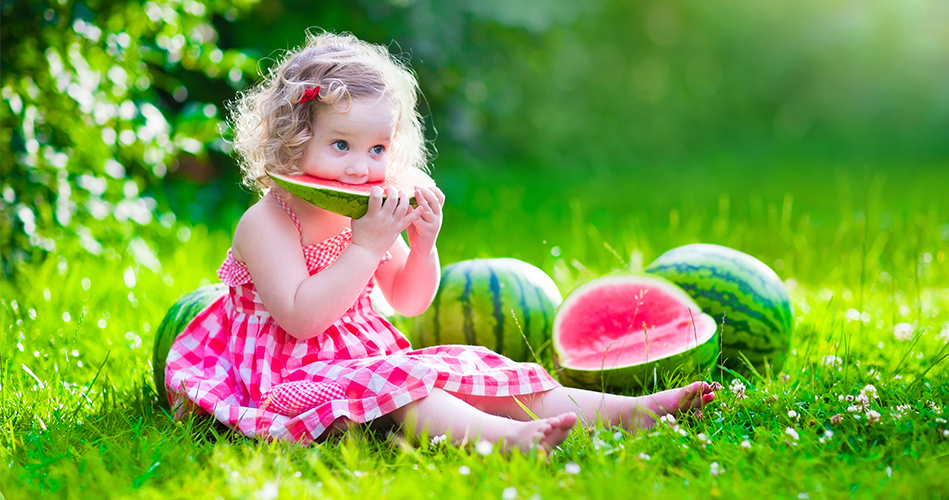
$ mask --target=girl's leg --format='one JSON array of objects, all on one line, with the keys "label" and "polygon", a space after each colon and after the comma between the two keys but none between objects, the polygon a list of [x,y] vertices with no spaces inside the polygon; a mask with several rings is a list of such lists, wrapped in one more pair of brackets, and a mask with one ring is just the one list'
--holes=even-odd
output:
[{"label": "girl's leg", "polygon": [[466,439],[473,441],[479,439],[497,443],[504,449],[519,448],[523,453],[536,445],[546,449],[551,449],[565,440],[571,429],[577,423],[577,416],[569,409],[555,416],[532,421],[522,421],[486,413],[443,390],[435,388],[429,396],[405,406],[390,414],[393,421],[397,424],[402,425],[405,431],[416,435],[426,432],[432,436],[444,434],[449,436],[456,445]]},{"label": "girl's leg", "polygon": [[[652,427],[658,417],[701,407],[715,398],[709,384],[702,382],[695,382],[685,386],[639,397],[630,397],[566,387],[559,387],[545,392],[516,397],[537,416],[556,415],[569,411],[576,412],[584,422],[591,424],[600,421],[609,426],[622,426],[629,430],[633,430]],[[512,397],[493,397],[463,396],[467,402],[486,412],[521,420],[529,420],[529,416]]]}]

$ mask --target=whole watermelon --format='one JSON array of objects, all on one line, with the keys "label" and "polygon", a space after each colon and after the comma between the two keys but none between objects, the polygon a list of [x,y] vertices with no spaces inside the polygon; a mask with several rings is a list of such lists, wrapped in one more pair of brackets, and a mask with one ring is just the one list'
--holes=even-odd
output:
[{"label": "whole watermelon", "polygon": [[441,282],[433,302],[427,311],[410,322],[409,327],[413,347],[418,348],[449,344],[481,345],[517,361],[532,361],[549,342],[555,311],[563,299],[552,279],[537,267],[513,258],[463,260],[446,266],[442,269]]},{"label": "whole watermelon", "polygon": [[204,285],[181,297],[167,312],[156,333],[153,354],[154,380],[161,405],[167,405],[167,396],[164,383],[166,362],[170,348],[176,338],[195,317],[216,300],[227,293],[228,287],[222,284]]},{"label": "whole watermelon", "polygon": [[677,284],[694,298],[696,303],[722,326],[721,339],[721,364],[747,377],[752,373],[742,358],[746,357],[757,372],[763,374],[767,364],[775,374],[782,370],[789,349],[793,326],[793,316],[791,302],[785,285],[773,270],[756,258],[736,250],[722,246],[709,244],[691,244],[665,252],[648,266],[645,271],[665,278]]}]

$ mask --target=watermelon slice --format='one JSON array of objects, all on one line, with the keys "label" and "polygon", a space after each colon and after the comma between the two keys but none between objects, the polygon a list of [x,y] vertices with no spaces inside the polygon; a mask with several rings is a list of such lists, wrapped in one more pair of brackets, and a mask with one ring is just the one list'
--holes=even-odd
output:
[{"label": "watermelon slice", "polygon": [[[412,194],[416,187],[435,187],[434,181],[422,171],[415,168],[410,168],[390,177],[383,181],[360,184],[349,184],[315,177],[308,175],[286,175],[268,172],[269,176],[279,185],[292,194],[316,206],[341,215],[353,218],[359,218],[367,212],[369,196],[374,187],[381,187],[384,191],[391,187]],[[409,200],[413,207],[418,206],[414,196]]]},{"label": "watermelon slice", "polygon": [[626,391],[651,386],[655,383],[664,384],[676,375],[694,375],[714,365],[719,351],[716,323],[680,288],[667,280],[652,276],[624,275],[599,278],[587,283],[574,291],[565,299],[557,313],[553,327],[554,348],[563,371],[562,378],[567,385],[598,390]]}]

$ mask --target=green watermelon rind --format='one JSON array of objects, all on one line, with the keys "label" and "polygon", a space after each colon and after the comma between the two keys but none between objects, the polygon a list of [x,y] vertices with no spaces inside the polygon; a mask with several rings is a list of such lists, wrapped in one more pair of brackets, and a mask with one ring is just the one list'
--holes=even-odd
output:
[{"label": "green watermelon rind", "polygon": [[560,365],[560,381],[568,386],[589,389],[625,393],[637,392],[657,386],[663,387],[673,385],[665,383],[678,377],[700,377],[716,365],[719,355],[719,334],[717,330],[714,334],[698,346],[668,357],[637,365],[622,367],[595,369],[572,368]]},{"label": "green watermelon rind", "polygon": [[194,318],[215,301],[227,293],[228,287],[222,284],[213,284],[200,287],[178,299],[169,309],[159,326],[155,336],[155,341],[152,356],[155,386],[161,405],[167,405],[167,395],[165,387],[165,370],[168,354],[172,345],[177,337]]},{"label": "green watermelon rind", "polygon": [[706,317],[705,322],[711,326],[711,330],[701,335],[709,336],[697,345],[668,356],[636,365],[587,367],[572,366],[565,348],[559,340],[558,329],[555,323],[553,339],[560,381],[566,385],[579,388],[627,393],[635,393],[656,386],[667,386],[678,377],[689,377],[700,376],[715,366],[719,357],[719,329],[706,314],[702,313],[692,298],[671,281],[656,276],[624,275],[597,278],[578,287],[564,300],[557,312],[556,324],[569,311],[575,295],[604,284],[611,284],[619,280],[635,280],[639,283],[646,282],[654,286],[661,286],[682,304],[695,312],[696,316]]},{"label": "green watermelon rind", "polygon": [[[305,182],[293,176],[277,174],[268,172],[270,178],[289,193],[313,205],[337,214],[352,218],[361,218],[368,210],[369,192],[361,192],[360,185],[353,185],[353,191],[343,191],[326,186]],[[388,182],[393,182],[404,190],[413,189],[416,184],[427,186],[435,186],[434,181],[423,172],[413,169],[395,177]],[[417,208],[417,201],[413,195],[409,200],[410,205]]]},{"label": "green watermelon rind", "polygon": [[747,358],[756,371],[762,373],[767,364],[773,373],[779,373],[783,368],[790,345],[793,328],[793,314],[790,298],[783,283],[774,271],[754,257],[723,246],[707,244],[693,244],[670,250],[659,257],[646,268],[645,272],[666,278],[678,285],[692,297],[704,312],[713,316],[722,327],[722,340],[721,361],[724,366],[746,376],[752,375],[743,358]]},{"label": "green watermelon rind", "polygon": [[[410,332],[413,347],[420,348],[449,344],[481,345],[516,361],[534,361],[551,336],[554,314],[562,299],[554,282],[543,271],[528,263],[512,258],[494,258],[490,259],[475,259],[457,262],[444,267],[438,291],[429,310],[411,321]],[[508,286],[515,287],[511,293],[505,290]]]}]

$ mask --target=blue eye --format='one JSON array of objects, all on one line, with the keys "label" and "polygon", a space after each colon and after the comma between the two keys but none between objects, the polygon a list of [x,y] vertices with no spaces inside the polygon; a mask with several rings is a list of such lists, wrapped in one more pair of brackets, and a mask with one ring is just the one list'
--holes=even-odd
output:
[{"label": "blue eye", "polygon": [[370,150],[370,154],[375,155],[382,155],[385,151],[385,147],[381,145],[375,145],[377,146],[373,146]]},{"label": "blue eye", "polygon": [[350,148],[347,142],[342,140],[337,140],[332,143],[332,147],[338,151],[346,151]]}]

